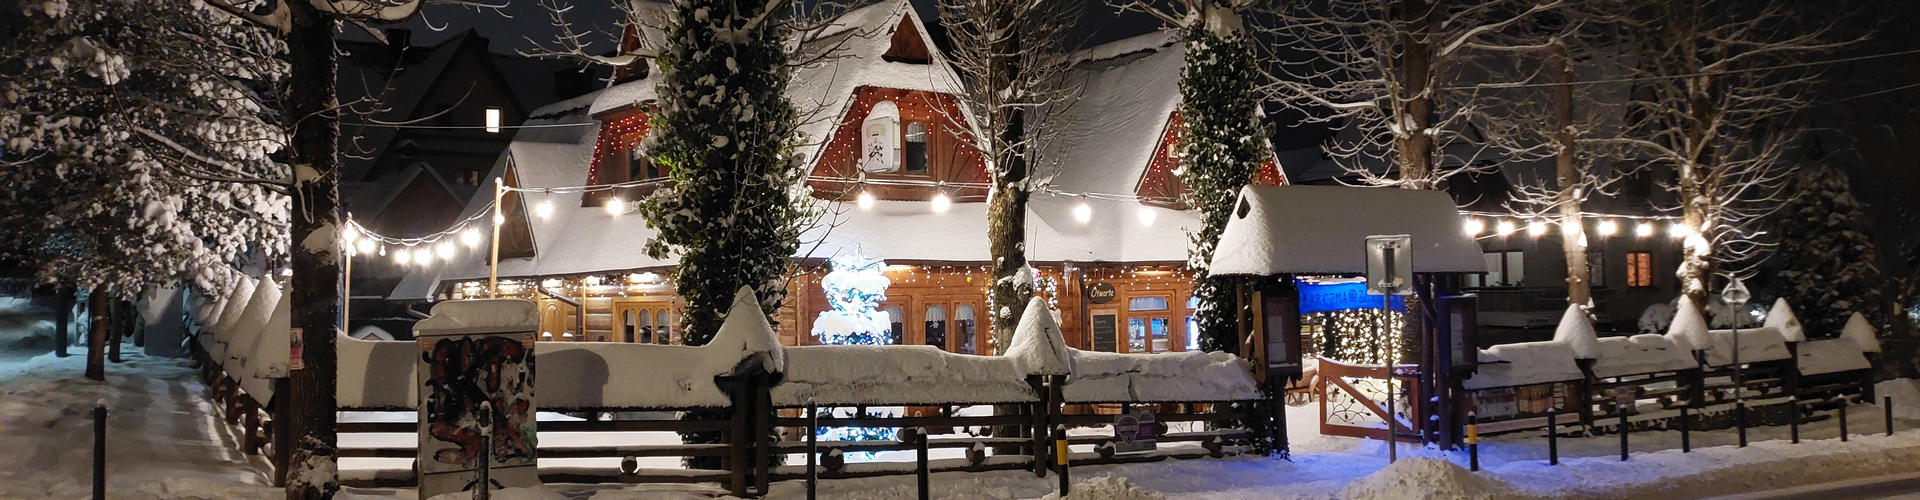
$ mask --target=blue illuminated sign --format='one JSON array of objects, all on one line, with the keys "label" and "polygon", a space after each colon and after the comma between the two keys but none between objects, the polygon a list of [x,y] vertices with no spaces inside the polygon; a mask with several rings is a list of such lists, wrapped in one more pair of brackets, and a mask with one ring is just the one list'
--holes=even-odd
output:
[{"label": "blue illuminated sign", "polygon": [[[1361,282],[1328,284],[1298,282],[1298,289],[1300,297],[1299,310],[1300,314],[1357,309],[1378,309],[1382,305],[1381,296],[1366,294],[1366,284]],[[1394,310],[1405,311],[1405,296],[1393,296],[1391,306]]]}]

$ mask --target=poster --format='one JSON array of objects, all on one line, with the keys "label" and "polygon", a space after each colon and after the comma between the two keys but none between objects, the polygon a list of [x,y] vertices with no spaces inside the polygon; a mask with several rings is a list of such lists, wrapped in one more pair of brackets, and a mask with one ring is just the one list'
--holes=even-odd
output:
[{"label": "poster", "polygon": [[517,335],[487,335],[483,336],[452,336],[421,343],[423,360],[429,368],[424,388],[426,401],[422,408],[424,429],[421,438],[421,474],[430,474],[472,471],[479,468],[484,439],[476,422],[483,417],[480,411],[482,401],[491,403],[492,440],[489,463],[494,470],[533,465],[536,440],[532,346]]}]

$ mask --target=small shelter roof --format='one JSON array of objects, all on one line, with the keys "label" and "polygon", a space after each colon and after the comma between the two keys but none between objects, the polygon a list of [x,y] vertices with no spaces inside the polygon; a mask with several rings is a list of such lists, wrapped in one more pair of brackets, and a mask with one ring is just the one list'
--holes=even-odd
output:
[{"label": "small shelter roof", "polygon": [[1225,227],[1211,264],[1211,273],[1216,275],[1353,274],[1365,272],[1364,241],[1368,235],[1411,234],[1413,270],[1418,273],[1459,272],[1485,272],[1485,262],[1478,245],[1463,230],[1463,219],[1446,193],[1438,191],[1332,186],[1249,186],[1242,189],[1236,209]]}]

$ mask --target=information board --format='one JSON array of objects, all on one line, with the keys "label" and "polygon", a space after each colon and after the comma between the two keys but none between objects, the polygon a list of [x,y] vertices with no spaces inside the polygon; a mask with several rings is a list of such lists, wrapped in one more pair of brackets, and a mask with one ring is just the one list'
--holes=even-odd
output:
[{"label": "information board", "polygon": [[1092,316],[1090,330],[1093,341],[1093,350],[1100,352],[1117,352],[1117,315],[1109,313],[1097,313]]}]

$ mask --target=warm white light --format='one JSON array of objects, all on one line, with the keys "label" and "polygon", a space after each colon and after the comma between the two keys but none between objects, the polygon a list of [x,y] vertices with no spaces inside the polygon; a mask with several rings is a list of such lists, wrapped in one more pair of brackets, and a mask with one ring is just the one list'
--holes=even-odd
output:
[{"label": "warm white light", "polygon": [[359,239],[360,235],[356,226],[350,223],[345,225],[342,237],[345,244],[351,246]]},{"label": "warm white light", "polygon": [[1137,212],[1137,216],[1140,222],[1144,226],[1151,226],[1157,217],[1157,213],[1150,208],[1146,207],[1140,207]]},{"label": "warm white light", "polygon": [[1635,235],[1642,238],[1651,236],[1654,232],[1654,228],[1653,224],[1646,222],[1641,222],[1636,225],[1635,231]]},{"label": "warm white light", "polygon": [[357,253],[362,255],[370,253],[374,251],[375,243],[373,239],[361,239],[356,244]]},{"label": "warm white light", "polygon": [[871,209],[875,202],[874,196],[869,192],[863,190],[856,198],[856,203],[859,208],[864,210]]},{"label": "warm white light", "polygon": [[1484,222],[1477,218],[1467,218],[1463,225],[1463,228],[1466,234],[1470,236],[1476,236],[1485,230]]},{"label": "warm white light", "polygon": [[553,212],[553,207],[550,201],[541,201],[535,208],[535,212],[536,216],[544,220],[550,217]]},{"label": "warm white light", "polygon": [[1073,210],[1073,218],[1080,223],[1089,223],[1092,217],[1092,208],[1087,204],[1083,202],[1075,206]]},{"label": "warm white light", "polygon": [[1675,222],[1669,226],[1669,236],[1677,239],[1684,238],[1690,234],[1693,231],[1683,223]]},{"label": "warm white light", "polygon": [[462,244],[469,248],[475,248],[478,244],[480,240],[480,235],[477,227],[470,226],[462,231],[460,236],[460,240]]},{"label": "warm white light", "polygon": [[381,256],[386,256],[387,254],[386,248],[383,245],[378,248],[378,254]]},{"label": "warm white light", "polygon": [[945,213],[950,209],[952,201],[946,193],[940,192],[933,197],[930,202],[932,211],[936,213]]},{"label": "warm white light", "polygon": [[503,214],[497,214],[492,217],[492,222],[497,225],[504,224],[506,219]]},{"label": "warm white light", "polygon": [[1547,226],[1544,221],[1534,220],[1528,223],[1527,231],[1529,236],[1536,237],[1544,235],[1547,230]]},{"label": "warm white light", "polygon": [[450,260],[454,254],[454,247],[451,241],[442,241],[435,247],[435,253],[443,260]]},{"label": "warm white light", "polygon": [[605,204],[605,210],[610,215],[617,216],[623,214],[625,211],[625,201],[617,197],[609,197]]},{"label": "warm white light", "polygon": [[410,248],[401,248],[393,253],[395,263],[402,266],[406,265],[411,262],[411,249]]},{"label": "warm white light", "polygon": [[1509,220],[1502,220],[1497,223],[1496,228],[1497,232],[1502,236],[1512,234],[1516,229],[1515,223]]},{"label": "warm white light", "polygon": [[491,133],[497,133],[501,131],[502,117],[502,109],[489,107],[484,111],[486,132]]},{"label": "warm white light", "polygon": [[1610,219],[1606,219],[1598,223],[1597,228],[1598,232],[1603,236],[1610,236],[1614,234],[1619,230],[1616,222]]}]

